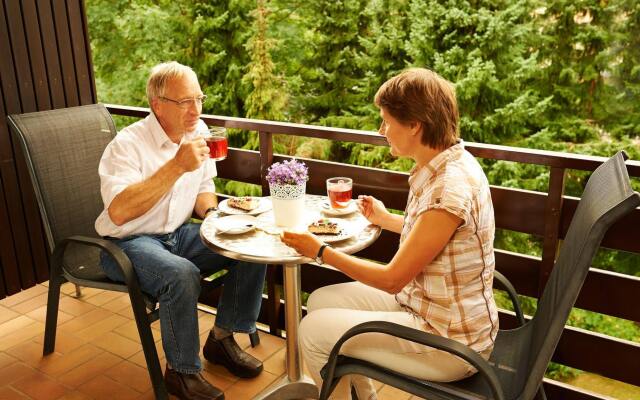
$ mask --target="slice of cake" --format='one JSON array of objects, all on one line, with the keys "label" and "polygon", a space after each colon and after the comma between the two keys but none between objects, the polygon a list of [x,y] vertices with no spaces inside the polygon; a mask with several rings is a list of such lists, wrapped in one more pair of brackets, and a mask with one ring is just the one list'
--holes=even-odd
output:
[{"label": "slice of cake", "polygon": [[259,199],[246,196],[248,197],[239,197],[229,198],[227,204],[231,207],[239,209],[246,211],[251,211],[258,207],[259,203]]},{"label": "slice of cake", "polygon": [[337,223],[331,221],[331,220],[324,218],[326,219],[320,219],[314,222],[308,226],[308,231],[315,234],[326,234],[335,235],[340,234],[341,230]]}]

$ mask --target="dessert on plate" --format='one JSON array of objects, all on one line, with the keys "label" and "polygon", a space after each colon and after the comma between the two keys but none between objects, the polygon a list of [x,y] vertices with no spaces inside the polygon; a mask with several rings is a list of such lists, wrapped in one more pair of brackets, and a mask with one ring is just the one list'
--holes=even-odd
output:
[{"label": "dessert on plate", "polygon": [[316,221],[312,223],[308,226],[308,231],[314,234],[325,234],[336,235],[340,233],[341,229],[337,223],[325,218]]},{"label": "dessert on plate", "polygon": [[251,211],[255,209],[259,206],[259,199],[247,196],[243,197],[237,197],[229,198],[227,204],[231,207],[242,210],[247,211]]}]

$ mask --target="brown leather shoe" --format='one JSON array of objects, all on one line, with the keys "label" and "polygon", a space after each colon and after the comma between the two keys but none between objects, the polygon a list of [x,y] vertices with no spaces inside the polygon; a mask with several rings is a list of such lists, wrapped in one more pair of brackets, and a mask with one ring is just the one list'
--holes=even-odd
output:
[{"label": "brown leather shoe", "polygon": [[235,341],[232,334],[220,340],[216,339],[213,332],[210,332],[204,347],[203,352],[205,359],[215,364],[220,364],[227,368],[230,372],[239,377],[244,378],[252,378],[260,374],[263,369],[262,362],[241,349]]},{"label": "brown leather shoe", "polygon": [[208,400],[212,399],[219,400],[224,400],[224,396],[223,392],[205,380],[200,373],[192,374],[182,374],[171,369],[167,366],[164,377],[165,384],[168,392],[182,400]]}]

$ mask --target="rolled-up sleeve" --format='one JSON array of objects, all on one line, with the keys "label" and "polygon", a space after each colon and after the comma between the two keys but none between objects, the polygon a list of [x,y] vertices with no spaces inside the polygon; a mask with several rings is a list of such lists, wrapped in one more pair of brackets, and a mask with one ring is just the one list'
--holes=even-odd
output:
[{"label": "rolled-up sleeve", "polygon": [[217,174],[217,171],[215,161],[207,159],[202,167],[203,169],[202,179],[199,187],[198,194],[203,193],[215,193],[215,185],[213,179]]},{"label": "rolled-up sleeve", "polygon": [[141,182],[143,177],[135,146],[127,145],[126,141],[111,141],[105,150],[101,159],[99,167],[99,172],[101,187],[101,195],[104,203],[105,209],[109,208],[110,204],[117,195],[130,185]]}]

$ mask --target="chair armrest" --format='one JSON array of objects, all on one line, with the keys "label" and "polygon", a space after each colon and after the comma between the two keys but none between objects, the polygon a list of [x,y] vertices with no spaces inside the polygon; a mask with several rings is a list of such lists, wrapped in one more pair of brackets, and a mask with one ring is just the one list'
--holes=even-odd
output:
[{"label": "chair armrest", "polygon": [[135,293],[141,293],[137,277],[130,260],[121,248],[109,240],[84,236],[72,236],[64,239],[56,245],[52,260],[61,266],[64,254],[68,245],[72,243],[88,246],[100,248],[112,257],[122,272],[124,277],[126,286]]},{"label": "chair armrest", "polygon": [[505,290],[509,296],[512,302],[516,316],[521,327],[526,324],[517,293],[515,289],[508,279],[501,273],[496,270],[494,273],[494,287],[497,282],[499,287],[499,288]]},{"label": "chair armrest", "polygon": [[342,344],[352,337],[365,333],[370,333],[374,332],[386,334],[404,339],[451,353],[463,359],[471,364],[483,377],[486,380],[492,391],[495,399],[500,400],[504,399],[504,395],[499,381],[495,373],[489,363],[485,360],[476,352],[470,348],[454,340],[386,321],[371,321],[356,325],[343,334],[341,338],[335,344],[330,354],[327,364],[327,377],[333,377],[338,357]]}]

